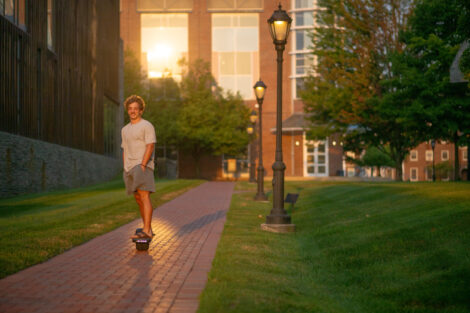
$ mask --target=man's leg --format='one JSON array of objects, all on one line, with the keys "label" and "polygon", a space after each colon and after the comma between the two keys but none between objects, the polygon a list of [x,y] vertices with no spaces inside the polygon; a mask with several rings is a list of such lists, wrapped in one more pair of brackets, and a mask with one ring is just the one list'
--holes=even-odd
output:
[{"label": "man's leg", "polygon": [[153,235],[151,231],[151,223],[153,210],[150,198],[150,192],[148,191],[140,190],[138,189],[135,193],[135,197],[137,202],[139,205],[140,211],[143,221],[143,232],[144,232],[149,235]]},{"label": "man's leg", "polygon": [[135,191],[134,194],[135,199],[139,207],[140,212],[142,219],[144,215],[144,205],[142,201],[142,199],[139,193],[137,192],[139,191]]}]

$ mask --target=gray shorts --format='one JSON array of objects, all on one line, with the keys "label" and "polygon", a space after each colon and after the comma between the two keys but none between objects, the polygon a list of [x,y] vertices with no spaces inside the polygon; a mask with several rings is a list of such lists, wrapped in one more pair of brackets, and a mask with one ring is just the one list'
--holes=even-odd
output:
[{"label": "gray shorts", "polygon": [[154,171],[150,168],[146,167],[144,172],[139,164],[133,168],[129,172],[123,171],[123,178],[125,183],[126,189],[128,195],[133,195],[137,190],[137,189],[145,191],[155,192]]}]

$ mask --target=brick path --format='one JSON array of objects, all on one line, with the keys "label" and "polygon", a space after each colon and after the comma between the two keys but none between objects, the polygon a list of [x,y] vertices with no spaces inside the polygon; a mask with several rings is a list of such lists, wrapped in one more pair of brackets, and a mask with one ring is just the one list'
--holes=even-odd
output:
[{"label": "brick path", "polygon": [[198,307],[198,298],[205,285],[217,244],[224,226],[226,212],[229,207],[234,184],[223,182],[208,182],[186,193],[158,208],[154,213],[152,227],[156,234],[148,252],[138,252],[129,238],[140,225],[140,220],[135,221],[68,251],[44,263],[32,267],[10,276],[0,281],[0,312],[90,312],[195,312]]}]

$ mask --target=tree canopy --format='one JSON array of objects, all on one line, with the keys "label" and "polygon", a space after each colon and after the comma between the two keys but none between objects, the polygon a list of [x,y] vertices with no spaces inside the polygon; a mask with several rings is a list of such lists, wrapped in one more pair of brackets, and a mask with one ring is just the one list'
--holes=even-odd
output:
[{"label": "tree canopy", "polygon": [[[373,146],[388,154],[394,162],[397,173],[397,178],[401,178],[401,165],[409,150],[428,139],[444,139],[457,142],[459,132],[468,132],[469,108],[468,86],[464,84],[451,84],[449,80],[450,66],[461,43],[470,37],[469,2],[457,0],[381,0],[372,2],[365,0],[321,0],[317,18],[319,25],[312,36],[313,54],[317,61],[314,70],[314,75],[307,80],[306,89],[302,96],[311,120],[311,134],[317,137],[324,137],[336,132],[345,134],[345,146],[355,151]],[[468,75],[466,55],[470,55],[467,49],[462,60],[464,72]]]},{"label": "tree canopy", "polygon": [[200,59],[190,64],[182,60],[181,64],[186,70],[183,74],[180,82],[176,82],[172,77],[165,77],[157,79],[146,79],[137,60],[131,53],[127,51],[125,66],[125,88],[126,96],[133,94],[140,94],[146,102],[145,118],[152,122],[155,128],[159,145],[168,145],[176,147],[180,151],[189,153],[195,160],[197,172],[199,176],[199,161],[202,154],[223,155],[221,154],[237,155],[243,152],[252,138],[247,134],[246,129],[249,124],[249,110],[240,96],[226,92],[218,86],[210,71],[209,64]]}]

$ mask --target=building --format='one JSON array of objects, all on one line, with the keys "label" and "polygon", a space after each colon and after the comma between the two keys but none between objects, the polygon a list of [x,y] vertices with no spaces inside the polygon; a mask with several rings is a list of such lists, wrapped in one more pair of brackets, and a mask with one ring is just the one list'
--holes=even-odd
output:
[{"label": "building", "polygon": [[[403,180],[408,181],[432,181],[433,177],[433,158],[436,179],[445,181],[450,180],[455,180],[454,167],[455,169],[455,153],[456,153],[454,144],[448,143],[444,141],[437,141],[433,150],[432,147],[431,142],[422,143],[410,152],[403,164]],[[457,151],[459,162],[459,175],[462,180],[466,180],[468,173],[467,167],[468,163],[468,158],[467,147],[458,147]]]},{"label": "building", "polygon": [[121,93],[122,67],[121,44],[119,34],[119,0],[98,1],[94,0],[71,1],[67,0],[0,0],[0,181],[0,196],[77,186],[108,179],[116,175],[120,168],[118,139],[122,122]]},{"label": "building", "polygon": [[[268,85],[263,104],[263,160],[267,176],[271,176],[275,153],[276,93],[276,52],[269,31],[267,21],[278,7],[279,1],[255,0],[182,0],[177,1],[121,0],[121,35],[125,48],[133,50],[135,55],[139,57],[150,79],[170,74],[177,79],[181,71],[176,64],[178,58],[184,57],[191,62],[199,58],[211,63],[213,74],[220,86],[227,90],[240,93],[247,104],[253,108],[257,107],[253,86],[260,77]],[[307,138],[304,131],[303,104],[298,95],[298,90],[303,86],[303,77],[308,76],[312,61],[310,56],[308,32],[314,28],[315,0],[284,0],[280,3],[293,19],[293,23],[284,55],[283,70],[283,158],[287,168],[284,175],[295,177],[318,177],[342,175],[344,171],[341,142],[338,137],[317,141]],[[203,176],[209,178],[233,177],[240,174],[231,172],[232,156],[215,157],[211,156],[203,160],[202,169]],[[190,157],[179,155],[179,177],[195,176]],[[242,177],[248,175],[248,156],[235,161]],[[249,151],[256,154],[256,143]]]}]

